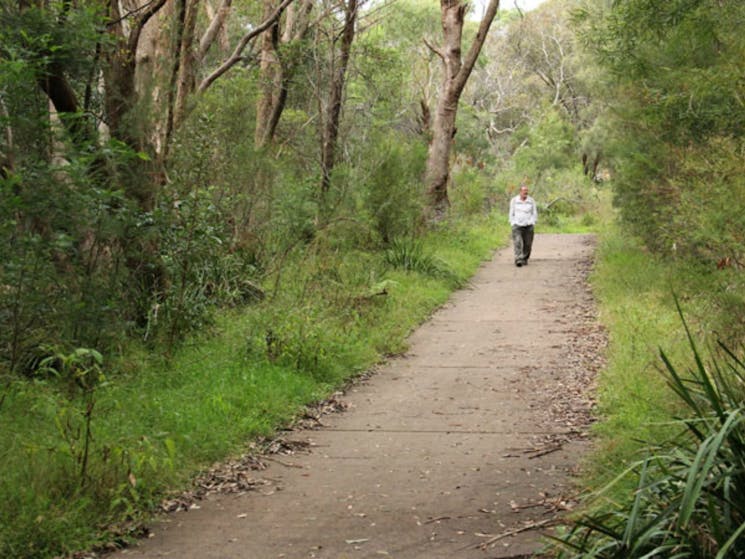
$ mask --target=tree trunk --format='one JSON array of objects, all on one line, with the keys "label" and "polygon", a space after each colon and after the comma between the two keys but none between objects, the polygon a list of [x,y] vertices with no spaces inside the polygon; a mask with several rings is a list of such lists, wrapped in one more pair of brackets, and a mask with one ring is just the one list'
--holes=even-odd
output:
[{"label": "tree trunk", "polygon": [[176,100],[178,88],[178,80],[180,73],[181,58],[179,54],[183,38],[186,21],[187,4],[187,0],[175,0],[174,35],[172,39],[170,57],[172,60],[172,64],[166,96],[166,107],[165,126],[163,144],[159,155],[161,167],[165,167],[165,163],[168,159],[171,140],[175,129],[176,117]]},{"label": "tree trunk", "polygon": [[242,53],[251,41],[270,27],[279,19],[285,10],[294,0],[283,0],[269,18],[265,20],[258,26],[249,30],[239,41],[232,53],[220,66],[208,75],[201,81],[197,89],[198,93],[203,93],[218,79],[239,62],[242,60]]},{"label": "tree trunk", "polygon": [[86,125],[86,120],[80,117],[80,109],[76,93],[67,80],[62,69],[56,64],[51,64],[46,69],[45,75],[39,79],[39,86],[51,102],[65,127],[70,134],[75,144],[79,146],[94,141],[92,128]]},{"label": "tree trunk", "polygon": [[[257,111],[254,142],[257,149],[262,147],[268,142],[268,130],[273,108],[277,102],[282,78],[282,69],[278,54],[279,30],[279,23],[275,22],[267,30],[262,33],[261,40],[260,70],[259,85],[260,94],[257,103]],[[273,0],[264,0],[263,20],[268,19],[275,8]]]},{"label": "tree trunk", "polygon": [[462,33],[467,4],[461,0],[441,0],[441,20],[443,32],[443,44],[441,48],[431,47],[442,60],[444,75],[432,125],[432,137],[429,148],[425,176],[425,180],[428,190],[430,211],[436,216],[446,211],[449,205],[448,193],[447,189],[450,171],[450,155],[456,130],[455,125],[459,100],[468,79],[485,40],[490,26],[498,10],[500,0],[490,0],[476,36],[465,59],[462,61]]},{"label": "tree trunk", "polygon": [[4,137],[2,142],[0,142],[0,178],[4,179],[9,177],[13,173],[15,165],[15,150],[13,129],[10,123],[9,113],[5,104],[2,98],[0,98],[0,115],[7,123],[4,129]]},{"label": "tree trunk", "polygon": [[[283,59],[277,48],[277,39],[281,45],[288,45],[305,37],[309,29],[309,19],[313,4],[312,0],[303,0],[298,9],[294,4],[287,7],[284,28],[281,33],[269,35],[269,31],[264,33],[261,58],[262,68],[261,78],[262,96],[258,102],[255,142],[256,147],[262,147],[273,140],[280,118],[285,106],[289,88],[289,83],[296,71],[298,64],[296,60]],[[266,74],[264,67],[265,61],[267,63]]]},{"label": "tree trunk", "polygon": [[417,132],[425,136],[430,134],[431,126],[431,110],[428,101],[425,97],[421,97],[420,102],[421,114],[418,116],[417,121],[419,126]]},{"label": "tree trunk", "polygon": [[426,170],[426,182],[430,199],[430,206],[436,212],[444,212],[449,206],[448,187],[450,164],[450,156],[453,140],[456,133],[455,123],[457,115],[458,96],[450,92],[446,94],[441,92],[437,105],[432,130],[432,138],[429,146]]},{"label": "tree trunk", "polygon": [[337,67],[333,67],[330,86],[326,119],[322,132],[321,151],[321,168],[322,172],[321,187],[322,194],[328,192],[331,182],[331,174],[335,165],[336,147],[338,137],[344,87],[348,63],[355,34],[355,28],[357,13],[357,0],[347,0],[344,13],[345,19],[344,26],[341,36],[340,55]]},{"label": "tree trunk", "polygon": [[173,126],[176,130],[183,121],[186,115],[187,103],[188,99],[195,87],[195,71],[196,57],[194,49],[196,24],[200,0],[188,0],[185,7],[183,27],[176,55],[179,59],[178,68],[176,94],[174,110],[174,120]]},{"label": "tree trunk", "polygon": [[113,136],[123,141],[135,149],[141,149],[142,145],[126,121],[127,117],[136,104],[135,76],[136,72],[136,56],[139,40],[144,26],[165,4],[167,0],[157,0],[145,4],[137,17],[127,23],[121,14],[119,0],[110,0],[109,5],[109,19],[112,23],[108,26],[109,32],[114,38],[114,46],[108,50],[107,62],[108,72],[104,75],[105,89],[105,104],[107,121]]},{"label": "tree trunk", "polygon": [[208,1],[205,5],[210,23],[200,42],[199,50],[197,58],[200,63],[202,62],[213,43],[217,40],[222,51],[227,51],[229,48],[229,41],[225,27],[225,23],[230,12],[232,4],[232,0],[222,0],[221,4],[216,12]]}]

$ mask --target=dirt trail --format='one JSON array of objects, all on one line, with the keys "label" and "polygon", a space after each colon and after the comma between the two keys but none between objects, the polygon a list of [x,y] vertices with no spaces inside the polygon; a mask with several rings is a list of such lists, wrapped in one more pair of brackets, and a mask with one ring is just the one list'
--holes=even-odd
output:
[{"label": "dirt trail", "polygon": [[515,268],[509,248],[501,251],[478,271],[472,282],[410,337],[410,350],[340,396],[345,412],[321,416],[321,427],[289,433],[276,454],[252,463],[258,470],[236,465],[235,482],[254,489],[240,494],[211,494],[190,511],[169,514],[140,545],[111,556],[118,559],[171,557],[181,559],[361,558],[431,559],[523,557],[541,548],[541,534],[572,500],[571,474],[587,444],[584,435],[588,420],[592,377],[599,364],[603,336],[594,319],[594,309],[585,281],[594,245],[590,235],[537,235],[530,266]]}]

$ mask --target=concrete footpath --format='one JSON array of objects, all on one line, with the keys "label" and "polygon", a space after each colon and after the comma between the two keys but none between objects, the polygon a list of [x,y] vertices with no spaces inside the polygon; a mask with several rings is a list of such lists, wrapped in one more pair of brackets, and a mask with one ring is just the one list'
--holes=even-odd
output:
[{"label": "concrete footpath", "polygon": [[538,234],[529,266],[515,268],[509,247],[481,267],[467,288],[454,294],[450,301],[410,337],[410,351],[380,367],[374,374],[339,397],[346,411],[322,416],[320,428],[290,432],[277,453],[256,464],[248,491],[237,494],[212,494],[188,511],[169,514],[152,528],[151,537],[110,557],[200,559],[342,558],[451,559],[526,557],[541,548],[541,536],[572,503],[571,475],[585,450],[594,371],[599,367],[603,341],[585,281],[593,250],[592,236]]}]

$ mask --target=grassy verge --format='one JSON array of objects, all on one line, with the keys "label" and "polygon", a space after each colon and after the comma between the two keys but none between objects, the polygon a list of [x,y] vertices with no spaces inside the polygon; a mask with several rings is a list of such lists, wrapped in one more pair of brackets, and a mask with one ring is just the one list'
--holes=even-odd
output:
[{"label": "grassy verge", "polygon": [[[691,348],[675,304],[674,293],[678,297],[694,338],[703,344],[710,344],[717,338],[742,339],[741,330],[736,321],[731,320],[720,304],[731,288],[730,271],[703,268],[682,259],[663,261],[650,254],[635,240],[626,235],[616,225],[610,225],[601,232],[592,284],[599,303],[601,318],[609,332],[608,364],[598,380],[598,423],[595,427],[596,449],[586,465],[583,482],[590,492],[604,487],[632,464],[641,460],[661,444],[680,434],[682,425],[672,419],[686,413],[684,403],[669,386],[670,377],[660,356],[661,349],[674,364],[684,369],[692,363]],[[604,492],[601,498],[589,502],[593,507],[604,508],[632,501],[639,480],[631,476]]]},{"label": "grassy verge", "polygon": [[[271,298],[250,308],[230,311],[218,318],[212,332],[186,342],[170,358],[155,358],[144,350],[127,349],[118,363],[102,365],[88,354],[58,355],[69,374],[63,378],[46,378],[8,384],[0,405],[0,454],[4,470],[0,486],[0,556],[22,559],[60,556],[128,535],[154,508],[167,491],[186,485],[192,476],[213,462],[245,449],[248,441],[291,421],[307,404],[324,398],[341,384],[390,353],[403,351],[407,334],[448,298],[453,289],[462,284],[508,235],[500,216],[479,223],[446,225],[421,241],[419,256],[400,266],[394,255],[378,252],[344,251],[318,240],[310,249],[288,260]],[[106,529],[115,526],[117,535]]]},{"label": "grassy verge", "polygon": [[616,227],[609,227],[601,234],[592,281],[594,291],[599,303],[601,319],[608,331],[609,343],[607,355],[608,361],[598,380],[598,414],[600,421],[595,428],[597,449],[590,462],[588,485],[597,488],[614,478],[632,462],[638,460],[648,444],[670,435],[669,421],[675,405],[660,370],[659,347],[664,346],[673,356],[685,353],[685,344],[670,290],[670,269],[657,261],[636,242],[626,237]]},{"label": "grassy verge", "polygon": [[[743,557],[745,525],[745,501],[742,497],[745,430],[743,400],[745,381],[745,363],[741,350],[742,332],[738,314],[728,317],[722,302],[732,299],[736,279],[727,271],[681,259],[659,260],[613,226],[603,232],[592,282],[610,338],[608,364],[598,381],[598,423],[595,428],[597,446],[586,467],[584,479],[588,492],[582,509],[564,535],[558,556],[565,559],[627,557]],[[738,339],[737,347],[728,345]]]}]

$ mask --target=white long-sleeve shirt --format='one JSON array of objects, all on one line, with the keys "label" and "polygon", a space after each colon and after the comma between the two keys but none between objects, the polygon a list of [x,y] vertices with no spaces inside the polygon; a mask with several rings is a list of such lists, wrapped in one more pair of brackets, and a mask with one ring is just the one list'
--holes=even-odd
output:
[{"label": "white long-sleeve shirt", "polygon": [[524,201],[517,195],[511,199],[509,214],[509,222],[511,226],[525,226],[534,225],[537,221],[537,207],[533,198],[528,195]]}]

